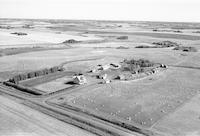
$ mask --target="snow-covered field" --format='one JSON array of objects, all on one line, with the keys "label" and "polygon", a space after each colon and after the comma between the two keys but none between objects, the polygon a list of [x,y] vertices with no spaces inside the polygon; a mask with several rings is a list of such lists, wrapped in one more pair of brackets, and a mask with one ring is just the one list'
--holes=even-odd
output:
[{"label": "snow-covered field", "polygon": [[[66,40],[73,39],[78,41],[97,40],[101,40],[101,38],[97,37],[96,37],[93,35],[82,36],[80,35],[72,35],[64,33],[57,33],[46,31],[38,31],[18,29],[13,29],[11,30],[0,30],[0,49],[5,48],[24,47],[33,47],[38,45],[36,44],[40,44],[40,46],[46,46],[46,44],[56,44],[61,43]],[[14,32],[21,32],[26,33],[28,34],[23,36],[19,36],[12,34],[10,34]],[[43,44],[45,45],[42,45]]]}]

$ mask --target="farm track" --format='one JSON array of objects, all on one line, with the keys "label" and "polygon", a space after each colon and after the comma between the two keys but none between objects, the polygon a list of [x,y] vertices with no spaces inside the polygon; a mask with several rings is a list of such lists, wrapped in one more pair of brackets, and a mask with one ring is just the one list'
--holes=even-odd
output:
[{"label": "farm track", "polygon": [[[28,93],[21,91],[18,90],[10,87],[11,88],[9,88],[1,83],[0,84],[0,91],[9,95],[13,96],[14,97],[21,98],[28,97],[33,98],[37,98],[38,96],[30,94],[31,93]],[[25,100],[24,98],[23,100]]]}]

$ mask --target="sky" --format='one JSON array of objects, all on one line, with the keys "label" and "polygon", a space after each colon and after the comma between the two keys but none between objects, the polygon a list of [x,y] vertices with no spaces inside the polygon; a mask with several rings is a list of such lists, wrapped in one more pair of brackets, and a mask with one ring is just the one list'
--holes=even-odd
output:
[{"label": "sky", "polygon": [[46,19],[72,19],[107,20],[123,20],[144,21],[159,21],[182,22],[200,22],[200,15],[199,17],[200,9],[200,0],[0,0],[0,18],[23,18]]}]

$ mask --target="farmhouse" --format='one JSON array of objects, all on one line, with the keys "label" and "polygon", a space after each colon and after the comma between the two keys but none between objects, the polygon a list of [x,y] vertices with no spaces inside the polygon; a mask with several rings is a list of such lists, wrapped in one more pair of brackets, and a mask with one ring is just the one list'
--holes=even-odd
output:
[{"label": "farmhouse", "polygon": [[74,76],[73,78],[73,82],[76,84],[82,85],[80,84],[86,84],[87,82],[86,78],[82,75],[77,75],[79,76]]}]

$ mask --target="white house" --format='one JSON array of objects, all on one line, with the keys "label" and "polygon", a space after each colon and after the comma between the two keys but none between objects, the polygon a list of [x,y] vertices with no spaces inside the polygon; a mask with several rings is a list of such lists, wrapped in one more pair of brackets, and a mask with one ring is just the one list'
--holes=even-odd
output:
[{"label": "white house", "polygon": [[80,76],[74,76],[73,78],[73,82],[76,84],[80,84],[78,85],[85,84],[87,83],[86,77],[85,79],[84,75],[78,75]]}]

